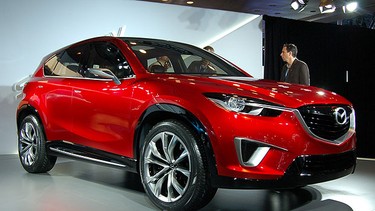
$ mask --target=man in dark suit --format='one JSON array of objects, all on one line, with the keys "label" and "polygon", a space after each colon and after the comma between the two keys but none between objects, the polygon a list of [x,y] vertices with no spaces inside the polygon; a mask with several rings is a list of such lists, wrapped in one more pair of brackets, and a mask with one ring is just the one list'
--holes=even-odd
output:
[{"label": "man in dark suit", "polygon": [[214,73],[215,71],[213,67],[209,65],[211,64],[210,63],[207,59],[203,59],[199,61],[194,61],[190,64],[188,68],[188,72],[193,73]]},{"label": "man in dark suit", "polygon": [[171,64],[169,58],[166,56],[161,56],[156,58],[157,60],[157,61],[151,64],[148,68],[149,71],[153,73],[163,73],[167,71],[171,66]]},{"label": "man in dark suit", "polygon": [[297,60],[297,55],[298,51],[297,46],[293,44],[284,44],[280,55],[286,64],[282,67],[280,81],[284,82],[293,83],[299,84],[310,85],[310,80],[309,69],[306,63],[298,59]]},{"label": "man in dark suit", "polygon": [[[193,61],[189,66],[187,71],[190,73],[214,73],[216,72],[214,67],[210,65],[210,61],[206,59],[202,58],[201,59],[200,61]],[[211,46],[205,46],[203,49],[211,53],[214,53],[214,48]]]}]

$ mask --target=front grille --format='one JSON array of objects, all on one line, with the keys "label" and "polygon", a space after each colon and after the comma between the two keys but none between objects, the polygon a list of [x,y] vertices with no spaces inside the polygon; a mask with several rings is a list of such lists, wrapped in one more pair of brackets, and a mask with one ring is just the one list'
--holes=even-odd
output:
[{"label": "front grille", "polygon": [[[333,141],[339,138],[345,134],[348,130],[350,126],[350,114],[352,113],[352,109],[348,106],[338,105],[311,105],[309,106],[304,106],[298,109],[303,119],[311,132],[315,135],[322,138]],[[345,115],[343,114],[345,110]]]}]

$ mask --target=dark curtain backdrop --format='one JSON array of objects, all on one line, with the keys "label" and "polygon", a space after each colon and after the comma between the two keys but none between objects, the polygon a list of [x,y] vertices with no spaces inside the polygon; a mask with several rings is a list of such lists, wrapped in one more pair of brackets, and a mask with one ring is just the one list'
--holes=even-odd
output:
[{"label": "dark curtain backdrop", "polygon": [[267,16],[263,16],[265,23],[265,38],[264,79],[279,80],[281,69],[283,62],[280,56],[283,43],[293,43],[297,45],[298,49],[298,58],[304,61],[308,64],[310,71],[310,77],[311,85],[329,90],[337,93],[345,97],[353,103],[356,113],[358,149],[358,156],[363,157],[375,158],[375,105],[374,101],[375,95],[375,78],[372,76],[375,71],[375,30],[350,26],[339,26],[334,24],[316,23],[278,18]]}]

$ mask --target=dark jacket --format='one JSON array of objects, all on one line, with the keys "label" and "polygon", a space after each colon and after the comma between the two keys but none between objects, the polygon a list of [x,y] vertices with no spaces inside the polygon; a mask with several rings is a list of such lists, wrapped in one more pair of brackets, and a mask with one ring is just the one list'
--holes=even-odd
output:
[{"label": "dark jacket", "polygon": [[[289,69],[289,71],[286,64],[282,67],[281,76],[280,81],[284,82],[293,83],[299,84],[310,85],[310,80],[309,69],[306,63],[296,58]],[[288,70],[288,72],[286,75],[286,71]]]}]

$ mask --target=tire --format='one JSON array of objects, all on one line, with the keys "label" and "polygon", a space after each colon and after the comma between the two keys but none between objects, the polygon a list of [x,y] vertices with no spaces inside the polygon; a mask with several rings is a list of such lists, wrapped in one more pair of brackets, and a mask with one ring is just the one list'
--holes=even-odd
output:
[{"label": "tire", "polygon": [[152,128],[146,137],[141,151],[139,165],[142,183],[146,193],[152,202],[162,210],[195,210],[205,206],[213,197],[216,192],[217,188],[212,188],[209,184],[207,169],[207,160],[201,143],[194,132],[178,121],[172,120],[159,122]]},{"label": "tire", "polygon": [[52,169],[56,162],[56,157],[47,155],[46,148],[46,140],[43,127],[37,117],[33,115],[27,115],[22,121],[19,127],[18,132],[18,147],[19,157],[22,165],[25,170],[30,173],[43,173],[48,171]]}]

